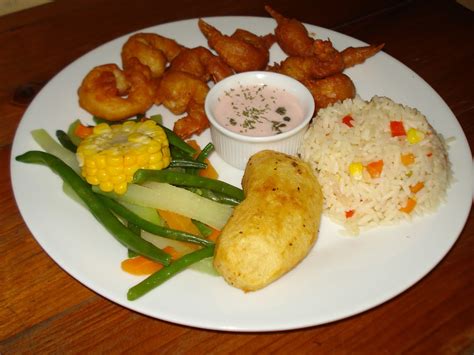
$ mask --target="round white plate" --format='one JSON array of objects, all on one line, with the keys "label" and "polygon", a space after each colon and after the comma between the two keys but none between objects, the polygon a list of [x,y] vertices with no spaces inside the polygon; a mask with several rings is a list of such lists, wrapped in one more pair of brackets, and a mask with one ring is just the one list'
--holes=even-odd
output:
[{"label": "round white plate", "polygon": [[[56,129],[66,129],[75,118],[91,123],[90,115],[78,107],[77,90],[83,77],[94,66],[112,62],[120,64],[120,50],[128,35],[103,45],[72,63],[47,84],[30,105],[19,126],[12,149],[11,175],[15,197],[22,215],[31,232],[42,247],[63,269],[86,286],[108,299],[132,310],[160,319],[189,326],[226,331],[265,331],[294,329],[326,323],[353,315],[378,305],[401,293],[422,278],[445,256],[456,240],[465,224],[472,201],[472,158],[466,138],[453,113],[432,88],[410,69],[383,52],[346,72],[354,81],[359,95],[366,100],[374,95],[387,96],[398,102],[418,108],[439,132],[455,139],[450,145],[449,153],[453,166],[455,181],[449,190],[447,201],[435,214],[393,227],[381,227],[354,238],[342,236],[338,226],[323,217],[319,239],[307,258],[295,269],[263,290],[252,293],[245,293],[226,284],[222,278],[187,270],[138,300],[130,302],[126,298],[127,289],[142,279],[121,271],[120,263],[128,253],[86,210],[63,193],[61,180],[46,167],[15,162],[14,157],[29,150],[38,149],[30,134],[33,129],[44,128],[53,135]],[[189,47],[207,44],[198,28],[196,19],[165,24],[142,30],[170,37]],[[205,20],[229,35],[239,26],[258,34],[265,34],[274,31],[275,23],[271,18],[241,17],[213,17]],[[365,44],[352,38],[323,28],[307,25],[309,30],[322,39],[330,38],[338,49]],[[242,172],[231,167],[213,153],[212,160],[223,179],[239,186]],[[156,107],[149,113],[163,113],[166,124],[171,127],[175,117],[162,107]],[[271,62],[280,60],[285,56],[275,44],[271,50]],[[206,144],[211,138],[207,130],[197,140]]]}]

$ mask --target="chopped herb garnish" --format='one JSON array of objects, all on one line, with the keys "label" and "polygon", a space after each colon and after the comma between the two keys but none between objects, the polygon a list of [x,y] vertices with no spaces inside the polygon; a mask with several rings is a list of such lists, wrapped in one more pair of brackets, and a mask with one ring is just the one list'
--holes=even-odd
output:
[{"label": "chopped herb garnish", "polygon": [[286,108],[284,107],[279,107],[274,111],[277,113],[281,115],[287,114],[286,113]]},{"label": "chopped herb garnish", "polygon": [[239,83],[239,87],[226,90],[219,100],[222,99],[222,103],[226,102],[231,111],[225,119],[227,127],[236,127],[231,129],[244,134],[250,133],[253,129],[258,136],[262,132],[269,132],[261,134],[279,134],[289,129],[288,123],[292,121],[293,109],[291,102],[287,104],[280,100],[280,96],[283,90],[265,85],[252,85],[246,86]]}]

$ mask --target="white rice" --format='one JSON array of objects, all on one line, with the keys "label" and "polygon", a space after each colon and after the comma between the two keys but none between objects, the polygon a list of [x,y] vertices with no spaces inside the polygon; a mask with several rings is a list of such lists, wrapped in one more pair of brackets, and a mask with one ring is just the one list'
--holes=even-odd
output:
[{"label": "white rice", "polygon": [[[391,224],[436,210],[440,203],[444,201],[452,175],[445,142],[441,136],[435,132],[427,120],[418,110],[398,104],[387,98],[374,96],[368,103],[358,97],[341,102],[319,111],[306,134],[299,152],[302,158],[312,166],[322,187],[324,198],[324,213],[334,221],[343,225],[350,234],[357,234],[363,230],[383,224]],[[391,137],[390,121],[402,121],[407,132],[411,127],[424,134],[423,139],[417,143],[409,143],[406,136]],[[372,178],[367,170],[367,164],[383,159],[383,169],[379,178]],[[362,177],[349,172],[350,163],[362,163]],[[406,205],[409,198],[416,201],[415,208],[409,213],[399,211]],[[413,154],[415,161],[409,165],[404,165],[401,160],[401,154]],[[414,194],[409,188],[420,182],[424,184],[423,188]],[[347,115],[351,115],[353,128],[347,125],[341,120]]]}]

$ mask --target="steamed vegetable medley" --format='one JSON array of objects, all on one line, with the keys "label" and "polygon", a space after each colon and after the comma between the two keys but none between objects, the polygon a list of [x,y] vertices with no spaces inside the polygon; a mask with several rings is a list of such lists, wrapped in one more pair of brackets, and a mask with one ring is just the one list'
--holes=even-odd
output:
[{"label": "steamed vegetable medley", "polygon": [[57,141],[42,129],[33,131],[32,136],[44,151],[29,151],[15,158],[20,162],[46,165],[63,179],[64,192],[87,207],[99,222],[122,244],[128,249],[128,256],[121,264],[123,270],[135,275],[147,275],[145,279],[129,289],[127,296],[129,300],[137,299],[187,267],[191,267],[213,273],[212,259],[214,252],[214,242],[233,211],[233,207],[243,200],[243,190],[217,179],[217,174],[207,158],[214,148],[211,142],[201,150],[195,141],[186,142],[162,125],[160,115],[148,118],[142,117],[111,125],[96,118],[96,125],[87,126],[78,121],[72,123],[67,132],[60,130],[56,132]]}]

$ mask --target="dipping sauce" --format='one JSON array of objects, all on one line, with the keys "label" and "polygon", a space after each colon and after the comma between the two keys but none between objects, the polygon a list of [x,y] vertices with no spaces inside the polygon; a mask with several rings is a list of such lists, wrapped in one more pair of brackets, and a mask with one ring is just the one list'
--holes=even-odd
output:
[{"label": "dipping sauce", "polygon": [[218,98],[214,108],[214,116],[220,125],[233,132],[248,136],[270,136],[280,134],[296,127],[302,122],[304,113],[297,97],[284,89],[263,84],[259,85],[243,85],[227,90]]}]

